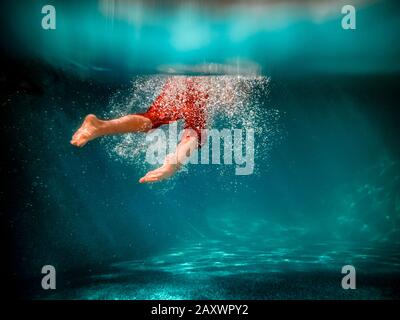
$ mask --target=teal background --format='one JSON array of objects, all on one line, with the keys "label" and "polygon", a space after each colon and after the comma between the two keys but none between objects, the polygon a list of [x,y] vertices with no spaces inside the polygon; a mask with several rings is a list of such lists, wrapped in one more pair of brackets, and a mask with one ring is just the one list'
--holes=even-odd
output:
[{"label": "teal background", "polygon": [[[211,1],[170,1],[150,2],[134,1],[128,12],[121,8],[125,15],[121,18],[117,13],[123,2],[107,2],[114,14],[106,15],[101,10],[101,1],[53,1],[57,14],[57,30],[46,31],[41,28],[41,7],[49,3],[45,1],[22,1],[6,4],[5,13],[8,17],[10,30],[7,47],[12,47],[22,54],[41,57],[57,66],[77,67],[82,73],[98,71],[124,73],[155,73],[160,65],[181,63],[190,64],[224,62],[231,59],[249,59],[260,64],[266,74],[276,73],[287,74],[308,72],[345,73],[398,72],[400,67],[398,58],[400,50],[397,31],[399,27],[398,6],[395,1],[374,1],[347,3],[355,5],[357,29],[345,31],[341,28],[341,9],[344,3],[337,1],[314,1],[309,5],[269,6],[258,8],[255,3],[238,8],[228,5],[210,5]],[[329,4],[329,14],[325,17],[318,14],[320,5]]]},{"label": "teal background", "polygon": [[[208,7],[206,2],[191,6],[174,2],[145,4],[134,13],[141,25],[100,13],[98,1],[52,1],[57,10],[57,30],[45,31],[40,27],[42,0],[2,3],[4,37],[2,41],[2,131],[8,151],[1,170],[7,183],[3,213],[11,262],[9,273],[19,297],[46,299],[346,299],[390,299],[399,297],[400,193],[398,88],[400,59],[398,5],[393,1],[378,1],[359,6],[357,13],[357,30],[341,29],[340,7],[328,18],[319,20],[312,16],[304,4],[268,11],[246,9],[226,12],[226,7]],[[277,108],[283,114],[278,124],[284,128],[268,157],[256,162],[258,170],[254,175],[244,177],[222,174],[219,166],[191,166],[188,174],[178,175],[171,183],[143,186],[136,181],[145,173],[130,163],[108,157],[101,142],[92,142],[80,151],[69,145],[69,138],[87,113],[107,114],[110,98],[117,92],[128,92],[133,77],[157,74],[161,65],[239,62],[247,60],[260,65],[263,75],[271,78],[268,93],[261,97],[265,109]],[[40,290],[40,269],[47,263],[57,268],[57,291]],[[345,291],[340,286],[342,265],[356,266],[358,289]]]}]

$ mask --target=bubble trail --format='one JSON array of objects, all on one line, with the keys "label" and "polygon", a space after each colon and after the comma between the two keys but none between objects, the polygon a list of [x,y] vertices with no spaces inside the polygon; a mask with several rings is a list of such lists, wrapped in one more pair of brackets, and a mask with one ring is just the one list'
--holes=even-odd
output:
[{"label": "bubble trail", "polygon": [[[272,146],[285,135],[285,131],[280,120],[282,115],[278,109],[268,105],[266,101],[269,93],[270,78],[263,76],[248,75],[244,76],[228,75],[220,75],[216,76],[190,76],[193,80],[200,84],[207,92],[206,112],[208,119],[206,129],[253,129],[255,133],[255,162],[256,168],[255,172],[257,175],[257,161],[263,161],[270,156]],[[117,118],[129,114],[145,112],[159,94],[167,80],[173,79],[176,86],[170,93],[172,97],[176,94],[175,90],[181,90],[180,86],[188,76],[176,76],[154,75],[152,76],[139,76],[134,78],[128,90],[122,90],[117,92],[111,97],[107,111],[102,116],[107,119]],[[146,151],[149,144],[145,138],[145,134],[133,133],[108,137],[102,140],[109,156],[118,161],[128,162],[144,173],[153,167],[144,161]],[[220,175],[230,174],[234,175],[232,166],[220,166]],[[178,129],[182,128],[182,121],[178,121]],[[162,130],[167,130],[169,126],[162,126]]]}]

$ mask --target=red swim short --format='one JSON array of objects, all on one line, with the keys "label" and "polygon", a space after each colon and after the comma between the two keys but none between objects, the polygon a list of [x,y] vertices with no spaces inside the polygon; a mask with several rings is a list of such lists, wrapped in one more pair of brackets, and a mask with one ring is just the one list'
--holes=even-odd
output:
[{"label": "red swim short", "polygon": [[192,78],[178,78],[168,79],[159,95],[145,113],[139,113],[139,115],[146,117],[152,122],[152,128],[157,128],[162,125],[167,124],[182,119],[185,121],[184,129],[192,129],[197,135],[199,142],[199,147],[204,141],[201,134],[201,130],[205,128],[206,122],[206,112],[205,107],[208,97],[206,86],[202,85],[200,81],[197,81]]}]

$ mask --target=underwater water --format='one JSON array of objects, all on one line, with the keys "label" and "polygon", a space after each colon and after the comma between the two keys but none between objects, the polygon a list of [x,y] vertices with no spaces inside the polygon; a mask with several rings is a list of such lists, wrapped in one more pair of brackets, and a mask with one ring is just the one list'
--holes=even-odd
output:
[{"label": "underwater water", "polygon": [[[272,119],[269,112],[264,112],[264,123],[270,125],[268,149],[261,144],[262,153],[256,153],[254,174],[245,176],[234,176],[233,165],[189,165],[170,181],[152,185],[141,185],[137,181],[152,166],[145,163],[143,152],[136,152],[134,137],[119,136],[91,142],[81,150],[69,145],[71,135],[87,113],[111,114],[121,91],[131,98],[132,82],[112,87],[90,81],[71,79],[52,82],[44,96],[16,95],[10,103],[22,106],[9,112],[10,124],[6,129],[12,138],[13,166],[9,168],[15,182],[24,181],[14,195],[12,223],[18,227],[14,250],[18,274],[23,280],[22,295],[28,298],[43,299],[290,299],[306,298],[373,299],[398,297],[400,264],[399,247],[399,166],[396,115],[397,117],[395,79],[321,77],[316,79],[271,79],[264,84],[269,90],[261,90],[264,108],[280,115]],[[45,264],[53,264],[59,273],[56,293],[45,292],[30,284],[41,281],[34,275]],[[350,292],[341,288],[341,267],[348,264],[356,266],[358,289]],[[226,119],[219,119],[213,126],[226,125]],[[128,147],[127,157],[117,151]],[[385,98],[385,108],[383,113],[380,103]]]},{"label": "underwater water", "polygon": [[[202,38],[189,16],[201,20],[205,13],[189,6],[178,12],[164,12],[155,23],[151,18],[164,11],[143,7],[138,15],[145,21],[112,18],[105,1],[88,1],[78,14],[84,21],[77,33],[73,11],[61,11],[60,33],[51,35],[52,43],[36,29],[32,37],[23,29],[12,45],[21,45],[30,59],[11,58],[1,79],[6,98],[2,100],[2,132],[8,150],[1,169],[7,183],[4,215],[9,236],[10,279],[16,286],[18,296],[28,299],[400,299],[400,183],[398,42],[391,43],[396,34],[393,30],[384,36],[386,28],[398,25],[391,2],[367,6],[360,14],[360,33],[335,36],[335,16],[329,14],[325,20],[318,16],[309,21],[306,13],[268,21],[261,31],[237,10],[231,11],[227,21],[218,16],[198,28],[210,30],[210,38]],[[143,186],[138,179],[155,166],[145,162],[146,134],[132,134],[102,138],[90,142],[80,150],[70,145],[70,138],[88,113],[107,119],[145,110],[157,95],[166,77],[176,73],[184,77],[200,74],[206,67],[213,86],[212,120],[208,123],[215,128],[255,128],[254,173],[242,176],[235,175],[235,165],[188,165],[169,181]],[[42,265],[53,265],[57,271],[57,289],[45,291],[40,288]],[[353,265],[357,272],[357,290],[342,290],[342,270],[344,265]],[[177,44],[176,37],[181,34],[170,21],[178,21],[199,37],[194,44],[189,38]],[[130,35],[129,23],[133,23],[137,42],[144,45],[123,47],[125,36]],[[239,56],[257,63],[226,64],[226,58]],[[96,31],[105,18],[108,22],[101,37]],[[234,88],[234,97],[223,92],[228,87]],[[26,10],[26,23],[31,27],[30,12]],[[375,27],[364,22],[375,16]],[[214,40],[215,30],[221,35],[221,42]],[[157,50],[157,43],[171,54]],[[237,75],[230,69],[237,66]]]}]

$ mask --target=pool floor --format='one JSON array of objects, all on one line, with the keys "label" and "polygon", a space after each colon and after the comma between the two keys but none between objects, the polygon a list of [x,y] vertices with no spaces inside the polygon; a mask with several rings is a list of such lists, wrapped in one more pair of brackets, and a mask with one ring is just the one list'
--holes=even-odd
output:
[{"label": "pool floor", "polygon": [[[385,248],[355,247],[345,243],[315,243],[307,246],[301,245],[286,247],[269,244],[269,239],[246,246],[217,240],[208,240],[189,242],[142,260],[125,261],[108,265],[102,271],[87,270],[59,278],[56,291],[47,291],[34,294],[34,299],[105,299],[110,300],[145,299],[170,299],[174,300],[199,299],[389,299],[400,298],[400,284],[399,255],[395,252],[388,252]],[[341,268],[347,264],[352,264],[356,269],[356,289],[344,290],[341,285],[342,277]]]}]

